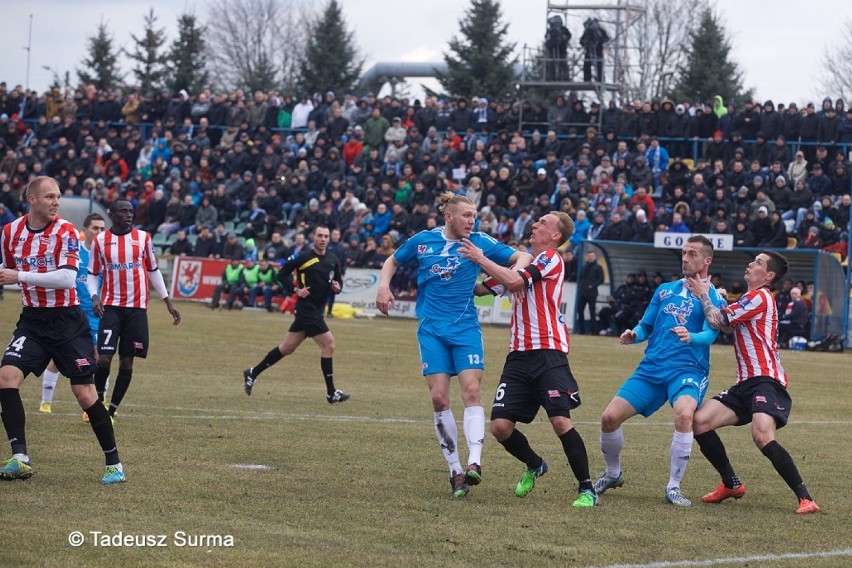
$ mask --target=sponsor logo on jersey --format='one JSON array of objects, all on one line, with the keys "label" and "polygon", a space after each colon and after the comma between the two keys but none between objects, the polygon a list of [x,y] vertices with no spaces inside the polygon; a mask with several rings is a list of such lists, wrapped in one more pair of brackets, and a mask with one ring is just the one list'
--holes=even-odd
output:
[{"label": "sponsor logo on jersey", "polygon": [[24,257],[14,256],[15,262],[18,269],[20,269],[26,266],[40,268],[51,267],[55,265],[53,257],[32,256]]},{"label": "sponsor logo on jersey", "polygon": [[751,303],[751,299],[747,297],[743,296],[737,302],[737,303],[741,308],[745,308]]},{"label": "sponsor logo on jersey", "polygon": [[686,299],[681,302],[680,306],[678,306],[673,303],[667,304],[663,310],[663,312],[674,316],[679,325],[684,325],[692,312],[693,304],[691,300]]},{"label": "sponsor logo on jersey", "polygon": [[458,257],[447,257],[444,264],[434,264],[430,269],[430,273],[433,274],[440,275],[442,280],[450,280],[460,265],[460,261]]}]

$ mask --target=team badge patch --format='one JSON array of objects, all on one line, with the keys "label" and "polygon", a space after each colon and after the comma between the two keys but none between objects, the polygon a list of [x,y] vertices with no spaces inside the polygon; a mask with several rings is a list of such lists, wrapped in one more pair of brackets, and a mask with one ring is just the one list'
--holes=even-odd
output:
[{"label": "team badge patch", "polygon": [[560,398],[561,396],[560,392],[558,390],[552,389],[554,390],[548,390],[548,394],[549,398],[553,399],[554,398]]},{"label": "team badge patch", "polygon": [[77,238],[73,237],[69,237],[67,240],[67,247],[69,251],[73,251],[75,252],[79,251],[79,241]]},{"label": "team badge patch", "polygon": [[754,398],[754,402],[757,403],[767,403],[767,400],[765,396],[759,395]]},{"label": "team badge patch", "polygon": [[418,245],[418,247],[417,249],[419,254],[421,255],[426,253],[427,247],[426,245]]}]

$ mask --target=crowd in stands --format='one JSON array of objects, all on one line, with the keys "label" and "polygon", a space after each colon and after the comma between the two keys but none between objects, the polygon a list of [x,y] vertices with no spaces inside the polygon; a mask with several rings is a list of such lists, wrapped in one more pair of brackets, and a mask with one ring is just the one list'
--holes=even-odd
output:
[{"label": "crowd in stands", "polygon": [[[186,93],[57,88],[43,94],[1,84],[0,94],[0,225],[25,212],[24,188],[31,177],[46,174],[58,179],[66,195],[88,196],[106,205],[119,195],[134,201],[137,225],[155,233],[182,235],[172,253],[278,262],[303,244],[320,222],[336,229],[336,241],[347,266],[378,267],[407,236],[442,223],[435,206],[436,195],[448,190],[467,195],[479,208],[478,229],[522,248],[536,217],[553,210],[567,211],[577,221],[573,246],[585,239],[651,242],[655,231],[730,233],[737,247],[810,247],[845,255],[850,215],[850,176],[847,154],[852,144],[852,110],[841,100],[824,99],[819,107],[747,102],[739,109],[717,98],[705,103],[662,101],[599,104],[560,96],[549,102],[427,98],[423,101],[329,93],[294,97],[276,92]],[[411,275],[402,271],[395,284],[400,289],[411,289]]]}]

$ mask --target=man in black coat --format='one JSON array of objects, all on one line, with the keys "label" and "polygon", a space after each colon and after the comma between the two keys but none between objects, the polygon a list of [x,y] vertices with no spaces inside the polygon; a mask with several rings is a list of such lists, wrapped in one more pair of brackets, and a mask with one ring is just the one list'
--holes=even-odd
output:
[{"label": "man in black coat", "polygon": [[575,328],[575,334],[585,334],[585,310],[587,305],[589,307],[590,317],[590,330],[593,335],[597,335],[598,331],[596,312],[596,307],[599,285],[603,284],[604,280],[603,268],[598,264],[596,254],[594,250],[588,250],[585,255],[585,262],[582,269],[579,284],[579,295],[577,307],[577,324]]}]

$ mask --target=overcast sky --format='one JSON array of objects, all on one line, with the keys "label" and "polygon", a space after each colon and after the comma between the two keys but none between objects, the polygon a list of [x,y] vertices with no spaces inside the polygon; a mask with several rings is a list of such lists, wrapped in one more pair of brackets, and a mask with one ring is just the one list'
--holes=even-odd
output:
[{"label": "overcast sky", "polygon": [[[732,56],[744,72],[744,86],[754,88],[758,99],[772,98],[776,103],[819,101],[826,95],[818,87],[818,63],[824,48],[840,37],[843,20],[852,14],[848,0],[821,0],[811,3],[789,0],[760,1],[716,0],[715,4],[732,43]],[[172,41],[178,15],[188,8],[206,20],[206,4],[200,0],[115,0],[105,1],[83,0],[4,0],[4,31],[0,36],[0,79],[13,85],[26,83],[29,16],[33,16],[29,85],[41,91],[47,88],[53,76],[44,66],[60,72],[71,71],[72,84],[76,84],[76,69],[86,54],[86,38],[94,34],[101,19],[107,23],[118,45],[131,48],[130,34],[141,35],[143,17],[151,6]],[[366,61],[365,70],[378,61],[440,61],[448,40],[459,33],[458,21],[470,3],[462,0],[341,0],[346,20]],[[509,35],[519,45],[541,43],[545,28],[547,0],[502,0],[504,21],[509,23]],[[581,21],[573,17],[568,23],[576,41],[582,30]],[[417,94],[419,79],[411,79],[412,94]],[[635,4],[643,4],[642,0],[631,0]],[[616,0],[601,0],[602,5]]]}]

